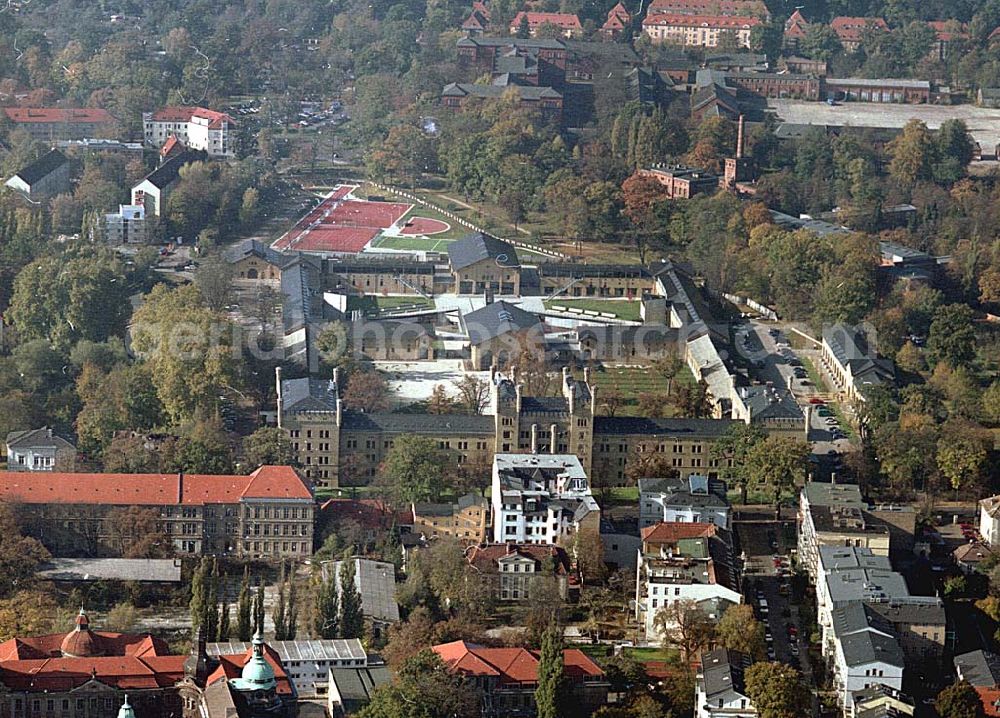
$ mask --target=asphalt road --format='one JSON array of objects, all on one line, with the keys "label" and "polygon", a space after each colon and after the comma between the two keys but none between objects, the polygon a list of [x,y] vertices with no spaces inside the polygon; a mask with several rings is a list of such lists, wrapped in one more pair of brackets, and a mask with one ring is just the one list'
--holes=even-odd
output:
[{"label": "asphalt road", "polygon": [[[745,559],[744,572],[744,583],[746,602],[753,607],[757,616],[765,625],[768,646],[773,650],[773,659],[785,663],[805,672],[806,678],[810,678],[809,666],[806,657],[808,636],[804,636],[799,621],[798,607],[793,603],[790,580],[791,568],[788,554],[795,546],[795,530],[793,521],[775,522],[769,509],[754,513],[741,511],[735,527]],[[789,633],[789,625],[798,631],[794,637]],[[793,645],[798,649],[797,654],[793,652]],[[763,601],[768,607],[763,611]],[[780,561],[780,567],[775,564]]]},{"label": "asphalt road", "polygon": [[[825,418],[818,415],[809,400],[822,397],[824,401],[829,401],[831,397],[823,393],[809,380],[804,381],[794,377],[795,361],[807,357],[817,371],[822,371],[818,350],[793,350],[789,345],[788,338],[781,325],[754,320],[739,327],[736,333],[737,350],[751,361],[753,372],[758,380],[771,383],[775,386],[790,389],[803,411],[811,410],[809,440],[813,445],[813,453],[819,456],[826,456],[832,451],[843,453],[853,449],[848,439],[834,439],[831,432],[833,427]],[[771,336],[770,330],[779,330],[778,336]]]}]

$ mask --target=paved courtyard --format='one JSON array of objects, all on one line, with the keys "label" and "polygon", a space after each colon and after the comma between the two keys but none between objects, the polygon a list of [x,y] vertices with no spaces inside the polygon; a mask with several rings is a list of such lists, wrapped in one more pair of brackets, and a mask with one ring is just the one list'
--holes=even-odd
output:
[{"label": "paved courtyard", "polygon": [[795,124],[846,125],[858,127],[902,127],[911,119],[922,119],[930,129],[937,129],[946,119],[961,119],[965,121],[973,138],[979,143],[984,154],[992,154],[994,149],[1000,142],[1000,109],[984,108],[969,104],[961,105],[917,105],[882,103],[842,102],[832,106],[825,103],[783,99],[770,99],[767,106],[783,121]]}]

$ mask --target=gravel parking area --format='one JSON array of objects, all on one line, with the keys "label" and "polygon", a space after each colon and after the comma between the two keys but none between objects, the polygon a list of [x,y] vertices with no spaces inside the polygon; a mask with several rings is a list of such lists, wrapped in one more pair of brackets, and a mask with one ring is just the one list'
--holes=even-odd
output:
[{"label": "gravel parking area", "polygon": [[923,120],[930,129],[937,129],[946,119],[960,119],[965,121],[973,138],[980,143],[983,153],[991,155],[1000,140],[1000,110],[980,107],[973,105],[915,105],[884,103],[842,102],[832,106],[824,102],[812,102],[783,99],[768,100],[768,108],[785,122],[797,124],[844,125],[859,127],[902,127],[911,119]]}]

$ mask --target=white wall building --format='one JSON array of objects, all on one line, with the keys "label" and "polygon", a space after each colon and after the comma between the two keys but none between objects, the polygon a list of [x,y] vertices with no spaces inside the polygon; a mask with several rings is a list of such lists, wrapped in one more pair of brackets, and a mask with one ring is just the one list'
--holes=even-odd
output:
[{"label": "white wall building", "polygon": [[583,529],[599,532],[600,508],[592,495],[587,477],[580,460],[572,454],[495,454],[493,463],[492,486],[493,540],[498,543],[561,544],[561,539]]},{"label": "white wall building", "polygon": [[[269,641],[267,645],[277,653],[300,699],[327,695],[330,670],[337,668],[359,668],[368,666],[368,657],[359,639],[344,639],[322,640],[307,640]],[[251,644],[235,641],[218,643],[208,643],[207,652],[210,656],[246,654],[251,649]]]},{"label": "white wall building", "polygon": [[718,649],[702,653],[701,666],[695,682],[695,718],[751,718],[758,714],[745,690],[744,677],[745,670],[750,664],[749,657],[741,653],[726,649]]},{"label": "white wall building", "polygon": [[979,530],[984,542],[991,547],[998,548],[997,542],[1000,537],[1000,495],[996,495],[982,500],[979,503],[980,510],[979,525]]},{"label": "white wall building", "polygon": [[686,479],[640,479],[638,483],[640,494],[640,529],[662,522],[701,523],[711,523],[726,529],[730,528],[730,506],[726,496],[726,485],[723,481],[693,474]]},{"label": "white wall building", "polygon": [[118,213],[110,213],[105,215],[105,240],[111,245],[132,244],[144,244],[147,240],[145,217],[145,207],[141,205],[120,205]]},{"label": "white wall building", "polygon": [[874,614],[865,611],[862,603],[857,601],[836,610],[835,632],[830,659],[833,677],[833,684],[838,696],[838,701],[848,716],[853,712],[853,693],[875,686],[885,685],[899,692],[902,688],[902,678],[904,667],[904,657],[897,638],[890,625],[878,619]]},{"label": "white wall building", "polygon": [[209,156],[220,157],[235,157],[235,121],[224,113],[197,107],[177,106],[163,108],[151,113],[144,113],[144,137],[147,145],[159,148],[173,135],[191,149],[205,151]]}]

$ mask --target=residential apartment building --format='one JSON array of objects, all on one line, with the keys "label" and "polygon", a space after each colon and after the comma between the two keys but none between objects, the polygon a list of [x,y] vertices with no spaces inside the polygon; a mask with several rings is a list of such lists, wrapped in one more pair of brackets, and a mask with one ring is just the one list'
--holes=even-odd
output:
[{"label": "residential apartment building", "polygon": [[481,494],[470,493],[460,497],[453,503],[411,503],[412,515],[412,532],[421,534],[428,539],[445,537],[457,539],[465,544],[479,544],[487,541],[487,527],[490,511],[489,503]]},{"label": "residential apartment building", "polygon": [[509,95],[515,97],[522,108],[539,112],[543,117],[558,122],[562,121],[563,103],[563,94],[552,87],[501,83],[497,84],[450,83],[444,86],[441,93],[441,100],[444,107],[457,111],[469,106],[492,100],[496,100]]},{"label": "residential apartment building", "polygon": [[491,489],[493,523],[493,540],[498,543],[513,542],[551,545],[564,543],[569,537],[579,532],[600,533],[600,508],[591,493],[587,475],[575,454],[521,454],[499,453],[494,455]]},{"label": "residential apartment building", "polygon": [[783,436],[804,441],[808,440],[810,409],[803,410],[789,390],[760,384],[735,388],[732,398],[732,418],[762,427],[770,435]]},{"label": "residential apartment building", "polygon": [[466,551],[466,559],[479,577],[487,584],[496,600],[503,602],[528,602],[537,597],[550,595],[550,584],[554,582],[560,596],[565,600],[579,593],[581,586],[579,576],[572,570],[569,556],[564,548],[554,545],[506,542],[469,547]]},{"label": "residential apartment building", "polygon": [[893,386],[895,379],[894,364],[889,360],[879,357],[877,351],[863,331],[855,327],[839,324],[826,327],[823,332],[821,350],[821,361],[832,377],[838,390],[842,392],[851,400],[864,401],[866,392],[870,387]]},{"label": "residential apartment building", "polygon": [[49,428],[45,427],[39,429],[9,432],[6,439],[7,470],[12,472],[27,471],[54,472],[71,472],[75,470],[77,450],[75,445]]},{"label": "residential apartment building", "polygon": [[726,38],[730,38],[741,46],[749,48],[751,29],[762,22],[761,18],[748,16],[698,15],[690,15],[675,13],[654,13],[652,8],[643,21],[643,32],[655,43],[663,43],[710,48],[718,47]]},{"label": "residential apartment building", "polygon": [[158,515],[162,529],[179,555],[212,555],[262,559],[307,558],[312,554],[314,501],[311,486],[289,466],[263,466],[249,475],[159,474],[98,474],[51,472],[0,472],[0,500],[18,504],[26,532],[42,540],[55,556],[117,555],[125,552],[133,539],[116,519],[116,512],[134,508],[147,509]]},{"label": "residential apartment building", "polygon": [[1000,548],[1000,495],[996,495],[979,501],[979,531],[985,543],[991,547]]},{"label": "residential apartment building", "polygon": [[845,50],[850,53],[856,52],[862,42],[865,32],[889,32],[889,26],[882,17],[862,17],[836,16],[830,22],[830,27],[837,36]]},{"label": "residential apartment building", "polygon": [[104,238],[106,242],[116,246],[126,244],[146,244],[148,239],[144,205],[120,205],[118,213],[109,213],[104,215]]},{"label": "residential apartment building", "polygon": [[819,571],[819,555],[822,547],[848,547],[869,548],[875,555],[889,557],[891,542],[891,533],[884,523],[872,517],[857,485],[810,482],[800,491],[799,504],[798,550],[800,562],[814,579]]},{"label": "residential apartment building", "polygon": [[690,523],[713,524],[725,529],[730,529],[731,508],[726,496],[727,487],[724,481],[691,473],[686,479],[639,479],[639,529],[662,523]]},{"label": "residential apartment building", "polygon": [[543,25],[552,25],[558,28],[564,37],[569,38],[583,34],[583,28],[577,15],[565,13],[557,13],[522,11],[517,13],[511,22],[509,30],[512,35],[517,34],[523,25],[527,25],[529,36],[534,38],[539,30]]},{"label": "residential apartment building", "polygon": [[146,217],[154,216],[159,217],[165,214],[169,194],[178,180],[181,167],[195,159],[190,155],[184,153],[170,158],[148,174],[131,189],[132,206],[142,206]]},{"label": "residential apartment building", "polygon": [[51,143],[67,140],[82,140],[86,138],[111,138],[117,133],[117,122],[106,110],[95,108],[40,108],[6,107],[1,109],[15,129],[21,130],[30,135],[32,139],[44,143]]},{"label": "residential apartment building", "polygon": [[749,656],[734,650],[721,648],[702,653],[700,665],[695,682],[695,700],[694,713],[696,718],[752,718],[759,715],[747,694],[744,679],[746,669],[752,664]]},{"label": "residential apartment building", "polygon": [[635,603],[635,619],[640,625],[645,641],[658,646],[664,638],[657,625],[656,614],[676,601],[693,600],[710,618],[719,619],[728,606],[743,603],[740,583],[734,559],[730,534],[708,524],[662,524],[643,529],[643,548],[638,560]]},{"label": "residential apartment building", "polygon": [[70,173],[70,164],[64,155],[57,149],[53,149],[19,170],[11,177],[4,182],[5,186],[21,193],[32,202],[38,202],[71,190]]},{"label": "residential apartment building", "polygon": [[891,626],[865,610],[861,601],[853,601],[835,611],[833,630],[834,637],[827,658],[831,666],[832,682],[839,703],[847,716],[854,715],[855,696],[882,684],[895,691],[901,691],[904,667],[903,654]]},{"label": "residential apartment building", "polygon": [[[305,699],[327,695],[330,670],[340,668],[362,668],[368,666],[368,656],[359,639],[308,640],[273,640],[267,646],[279,659],[298,697]],[[251,642],[228,641],[216,643],[208,643],[206,648],[208,656],[215,657],[222,655],[244,655],[253,650]]]},{"label": "residential apartment building", "polygon": [[[534,695],[538,685],[539,651],[520,648],[489,648],[463,641],[436,645],[432,648],[450,671],[468,680],[480,692],[482,718],[499,718],[518,714],[533,715],[535,711]],[[563,667],[564,685],[580,714],[589,715],[607,703],[609,684],[602,669],[581,650],[567,647],[563,652]]]},{"label": "residential apartment building", "polygon": [[649,9],[649,13],[669,13],[702,16],[707,15],[737,16],[744,17],[748,16],[757,17],[768,20],[770,15],[766,5],[762,0],[652,0]]},{"label": "residential apartment building", "polygon": [[145,143],[149,146],[159,148],[173,135],[190,149],[202,151],[213,157],[235,157],[235,137],[236,131],[235,120],[223,113],[199,107],[178,106],[163,108],[154,112],[143,114]]}]

